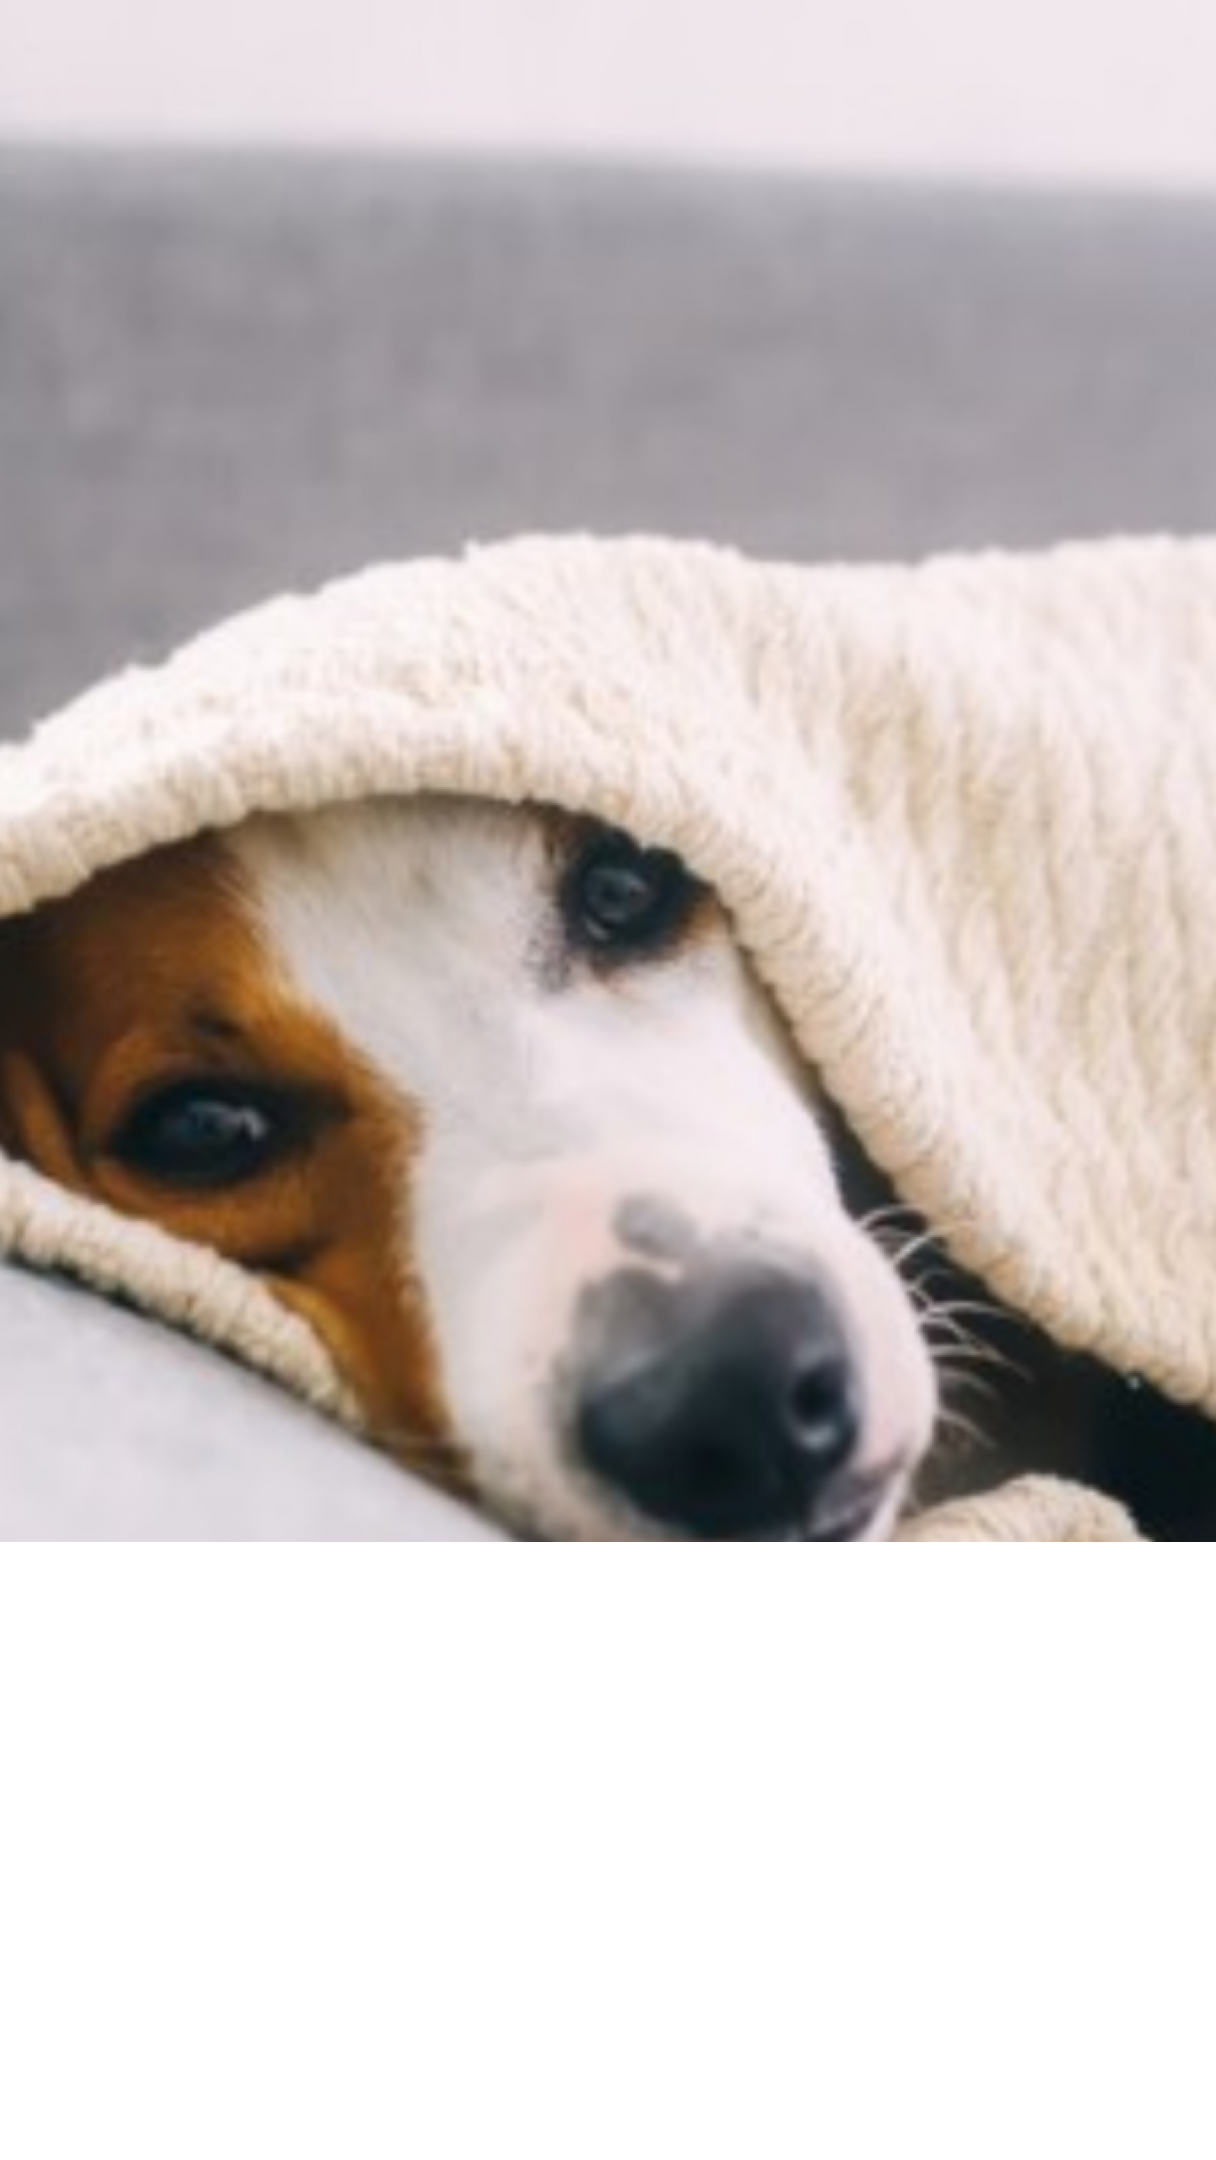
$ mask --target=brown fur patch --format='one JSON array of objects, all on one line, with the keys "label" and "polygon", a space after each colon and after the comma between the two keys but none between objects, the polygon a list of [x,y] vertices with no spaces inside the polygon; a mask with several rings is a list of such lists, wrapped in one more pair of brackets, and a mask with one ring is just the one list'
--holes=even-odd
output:
[{"label": "brown fur patch", "polygon": [[[99,876],[78,894],[0,927],[0,1142],[59,1183],[209,1247],[249,1269],[316,1328],[362,1405],[372,1434],[393,1452],[459,1484],[430,1317],[409,1254],[410,1166],[421,1138],[421,1113],[358,1056],[323,1015],[300,1003],[261,942],[237,865],[220,840],[209,837],[156,852]],[[123,1161],[117,1143],[136,1105],[162,1086],[219,1080],[273,1090],[292,1107],[291,1144],[248,1181],[217,1190],[176,1187]]]}]

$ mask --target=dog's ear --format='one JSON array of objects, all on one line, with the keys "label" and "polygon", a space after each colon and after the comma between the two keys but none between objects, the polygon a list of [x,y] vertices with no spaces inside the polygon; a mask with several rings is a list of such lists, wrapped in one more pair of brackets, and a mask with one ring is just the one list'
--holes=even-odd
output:
[{"label": "dog's ear", "polygon": [[0,922],[0,1150],[43,1171],[45,1175],[72,1189],[81,1189],[80,1170],[71,1132],[40,1051],[37,1023],[41,974],[39,937],[28,918]]},{"label": "dog's ear", "polygon": [[10,920],[0,923],[0,1149],[10,1153],[16,1152],[16,1121],[9,1105],[9,1093],[6,1076],[10,1053],[19,1033],[20,1021],[18,1002],[20,995],[20,977],[18,951],[21,940],[16,923]]},{"label": "dog's ear", "polygon": [[13,1091],[10,1068],[13,1061],[0,1045],[0,1152],[17,1158],[22,1155],[15,1112],[10,1103],[10,1097]]}]

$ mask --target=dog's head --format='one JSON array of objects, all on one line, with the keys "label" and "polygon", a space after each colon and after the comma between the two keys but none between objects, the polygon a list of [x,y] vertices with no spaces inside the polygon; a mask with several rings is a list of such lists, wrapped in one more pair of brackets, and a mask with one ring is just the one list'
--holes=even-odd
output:
[{"label": "dog's head", "polygon": [[262,819],[104,874],[83,893],[0,930],[0,1141],[63,1184],[217,1249],[257,1273],[322,1335],[381,1441],[543,1534],[589,1538],[863,1538],[887,1533],[934,1421],[932,1368],[899,1278],[847,1212],[809,1084],[712,895],[671,855],[569,815],[425,798]]}]

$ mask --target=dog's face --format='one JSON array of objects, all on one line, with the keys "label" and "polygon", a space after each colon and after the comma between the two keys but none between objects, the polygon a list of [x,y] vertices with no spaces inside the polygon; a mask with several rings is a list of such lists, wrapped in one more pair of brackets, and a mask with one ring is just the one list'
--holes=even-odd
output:
[{"label": "dog's face", "polygon": [[254,1271],[321,1333],[381,1441],[542,1534],[588,1538],[863,1538],[887,1533],[933,1425],[933,1372],[901,1283],[846,1210],[806,1081],[717,904],[673,857],[566,815],[426,798],[254,820],[227,836],[160,851],[0,934],[0,1141],[64,1184],[216,1248]]}]

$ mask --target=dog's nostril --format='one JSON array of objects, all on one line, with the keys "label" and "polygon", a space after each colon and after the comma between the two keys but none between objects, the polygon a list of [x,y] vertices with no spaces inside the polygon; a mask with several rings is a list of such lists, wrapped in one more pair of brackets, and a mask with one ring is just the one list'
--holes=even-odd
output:
[{"label": "dog's nostril", "polygon": [[851,1364],[844,1356],[830,1354],[804,1368],[795,1379],[788,1399],[791,1419],[798,1445],[825,1471],[846,1460],[859,1438],[861,1419],[859,1395]]}]

